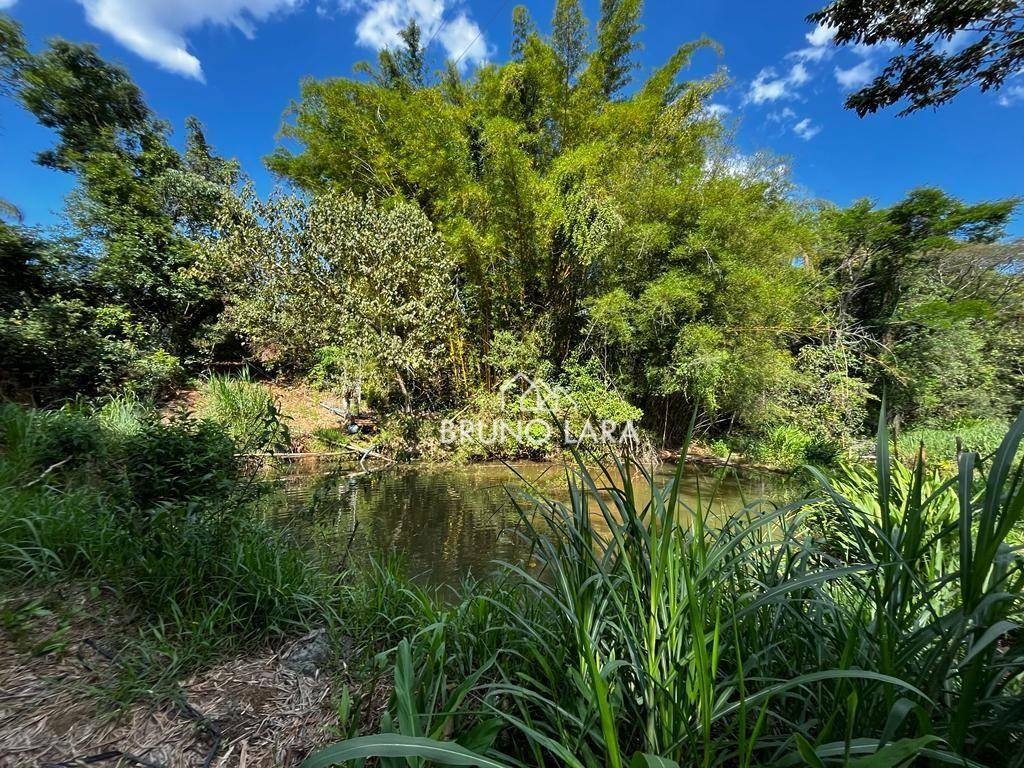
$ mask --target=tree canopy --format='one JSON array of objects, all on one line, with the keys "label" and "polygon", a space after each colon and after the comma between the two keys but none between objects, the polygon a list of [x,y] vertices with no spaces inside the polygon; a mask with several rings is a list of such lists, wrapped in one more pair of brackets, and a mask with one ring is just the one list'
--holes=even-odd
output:
[{"label": "tree canopy", "polygon": [[809,16],[809,20],[828,27],[833,33],[835,43],[871,46],[890,45],[899,51],[872,83],[849,95],[845,105],[863,116],[906,100],[901,115],[944,104],[969,87],[976,86],[982,90],[997,89],[1020,74],[1024,64],[1024,7],[1019,0],[973,0],[969,2],[950,2],[943,0],[837,0]]},{"label": "tree canopy", "polygon": [[[952,426],[1002,418],[1024,403],[1022,245],[1004,237],[1019,200],[965,202],[937,189],[920,187],[886,208],[866,199],[844,208],[800,198],[780,159],[738,155],[725,125],[707,106],[726,76],[686,77],[694,53],[717,46],[706,39],[688,42],[642,80],[634,80],[640,0],[606,0],[591,26],[577,0],[556,0],[548,34],[520,7],[512,11],[513,42],[509,61],[485,64],[466,77],[451,60],[436,68],[416,23],[404,28],[401,46],[359,66],[353,76],[306,81],[282,128],[283,143],[265,162],[289,187],[260,200],[236,163],[217,155],[196,118],[187,119],[181,151],[126,72],[87,46],[57,40],[32,53],[15,23],[0,15],[0,86],[54,133],[54,143],[36,161],[76,179],[60,234],[24,228],[13,209],[0,220],[0,386],[46,400],[134,388],[159,395],[190,373],[227,360],[353,390],[374,389],[379,408],[434,412],[485,407],[500,380],[521,372],[564,387],[596,413],[641,415],[646,428],[669,443],[694,410],[702,433],[768,460],[832,455],[862,436],[883,393],[897,427]],[[881,41],[887,27],[860,38],[837,17],[821,16],[841,40]],[[832,11],[852,14],[857,4],[835,3]]]}]

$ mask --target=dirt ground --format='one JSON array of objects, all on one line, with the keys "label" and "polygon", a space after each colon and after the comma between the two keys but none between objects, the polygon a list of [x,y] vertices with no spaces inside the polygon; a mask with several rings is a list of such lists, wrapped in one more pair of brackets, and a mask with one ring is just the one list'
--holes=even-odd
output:
[{"label": "dirt ground", "polygon": [[309,649],[309,636],[227,662],[182,681],[175,701],[136,703],[115,715],[100,692],[117,685],[117,651],[123,618],[102,605],[105,596],[84,589],[66,588],[0,598],[0,767],[101,765],[173,768],[203,766],[247,768],[296,765],[315,748],[337,740],[338,718],[332,696],[332,676],[295,660]]},{"label": "dirt ground", "polygon": [[[334,394],[300,383],[284,383],[276,381],[264,381],[260,384],[270,391],[291,435],[293,451],[316,451],[329,450],[330,446],[316,437],[317,433],[336,429],[342,424],[339,417],[321,406],[322,403],[341,410],[343,401]],[[203,394],[201,389],[189,389],[181,391],[167,407],[168,412],[187,412],[198,413],[202,411]]]}]

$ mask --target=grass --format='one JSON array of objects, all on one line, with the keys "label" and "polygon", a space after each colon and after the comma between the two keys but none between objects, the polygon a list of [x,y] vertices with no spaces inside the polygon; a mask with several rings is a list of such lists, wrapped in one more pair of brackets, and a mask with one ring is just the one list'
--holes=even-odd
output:
[{"label": "grass", "polygon": [[[755,501],[718,527],[705,526],[708,502],[682,512],[675,482],[660,488],[647,476],[651,501],[640,507],[630,467],[621,465],[595,477],[582,463],[567,474],[571,500],[564,504],[536,497],[521,503],[523,533],[534,546],[536,569],[507,568],[509,577],[481,592],[476,584],[447,606],[380,574],[371,589],[395,646],[391,716],[375,736],[355,736],[309,759],[307,767],[376,755],[385,767],[427,757],[440,764],[611,766],[854,766],[957,765],[1017,768],[1024,764],[1024,640],[1021,630],[1024,561],[1008,538],[1024,516],[1023,468],[1013,460],[1024,432],[1023,414],[984,467],[975,453],[963,454],[957,475],[935,484],[922,463],[911,473],[894,475],[887,431],[880,430],[873,493],[869,499],[813,469],[817,495],[780,507]],[[824,509],[831,520],[824,536],[816,527]],[[600,516],[611,533],[600,535],[591,521]]]},{"label": "grass", "polygon": [[202,412],[203,417],[220,424],[242,452],[288,451],[291,441],[289,431],[270,391],[245,375],[233,377],[214,373],[206,379],[203,389],[204,398]]},{"label": "grass", "polygon": [[326,599],[331,581],[302,550],[283,539],[254,512],[255,487],[235,457],[236,446],[222,428],[210,422],[184,420],[165,423],[133,400],[91,411],[81,406],[57,411],[32,411],[13,405],[0,406],[0,580],[10,585],[35,582],[82,581],[112,587],[121,602],[140,616],[139,639],[128,652],[141,692],[153,688],[155,680],[170,685],[180,676],[226,655],[332,618]]},{"label": "grass", "polygon": [[1006,423],[1000,420],[986,420],[966,423],[948,429],[935,427],[920,427],[898,435],[896,446],[898,454],[902,457],[913,458],[917,456],[920,446],[924,445],[925,455],[933,465],[945,464],[956,466],[957,438],[961,439],[964,450],[976,452],[983,456],[993,453],[999,446],[1006,431]]},{"label": "grass", "polygon": [[[50,413],[0,406],[0,577],[10,584],[71,578],[104,584],[141,618],[115,687],[103,694],[122,702],[143,694],[172,696],[174,679],[217,658],[318,623],[341,626],[354,638],[350,669],[362,679],[387,678],[392,692],[385,716],[376,716],[371,685],[341,696],[339,732],[351,738],[308,759],[308,767],[378,756],[381,766],[444,764],[739,768],[759,766],[975,766],[1024,767],[1024,557],[1018,539],[1024,514],[1024,468],[1016,457],[1024,434],[1024,414],[1013,424],[993,456],[963,453],[956,473],[941,476],[919,460],[912,470],[891,459],[889,433],[879,429],[875,470],[809,471],[815,492],[784,506],[753,500],[727,519],[711,518],[716,486],[705,487],[691,509],[678,496],[681,474],[665,486],[628,462],[590,471],[581,458],[566,470],[567,502],[552,500],[537,491],[518,497],[519,530],[533,553],[527,565],[506,564],[502,577],[442,595],[407,581],[393,560],[336,577],[270,529],[254,511],[255,493],[236,460],[237,445],[220,425],[185,420],[162,423],[142,405],[124,403],[98,413],[81,406]],[[19,613],[3,619],[16,628],[27,619]]]}]

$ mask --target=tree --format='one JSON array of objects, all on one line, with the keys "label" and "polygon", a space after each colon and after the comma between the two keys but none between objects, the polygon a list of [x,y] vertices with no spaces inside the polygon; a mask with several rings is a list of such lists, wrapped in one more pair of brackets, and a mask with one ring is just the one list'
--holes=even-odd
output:
[{"label": "tree", "polygon": [[226,305],[223,323],[249,340],[267,363],[308,371],[327,348],[361,376],[371,370],[394,384],[408,408],[414,398],[440,393],[459,317],[452,278],[452,263],[431,224],[415,205],[405,203],[384,207],[360,200],[348,192],[326,191],[310,199],[276,194],[263,203],[247,189],[238,202],[225,209],[216,241],[212,242],[201,269],[217,282]]},{"label": "tree", "polygon": [[[193,277],[198,236],[207,233],[224,199],[238,178],[237,164],[214,156],[196,119],[188,120],[184,157],[168,143],[168,127],[154,116],[126,71],[102,59],[93,48],[55,39],[38,55],[27,51],[13,22],[0,45],[0,57],[17,64],[8,68],[11,94],[43,124],[57,134],[54,146],[36,155],[40,164],[74,175],[77,184],[67,199],[68,238],[39,251],[47,256],[45,269],[29,264],[42,289],[22,295],[18,321],[5,324],[5,339],[17,354],[16,369],[58,397],[63,387],[97,392],[134,380],[157,380],[149,374],[178,371],[178,360],[196,353],[195,336],[220,308],[207,286]],[[80,344],[69,338],[83,334]]]},{"label": "tree", "polygon": [[413,19],[398,33],[403,45],[397,49],[383,48],[378,53],[378,60],[376,68],[368,62],[363,61],[356,64],[355,71],[369,75],[377,84],[385,87],[409,90],[424,87],[427,78],[426,67],[426,51],[422,44],[422,32],[417,22]]},{"label": "tree", "polygon": [[1001,417],[1014,407],[1019,381],[1005,375],[1009,368],[994,361],[1007,358],[1004,340],[1010,334],[1024,332],[1019,304],[1022,291],[1021,245],[998,242],[1020,201],[1013,199],[969,205],[935,188],[913,190],[905,199],[888,208],[876,209],[870,201],[860,201],[846,210],[825,210],[822,221],[829,240],[818,256],[816,270],[829,283],[825,293],[834,296],[833,321],[858,339],[859,356],[868,361],[865,374],[878,398],[885,390],[896,424],[921,423],[946,427],[971,419]]},{"label": "tree", "polygon": [[631,72],[637,67],[630,57],[640,47],[634,39],[641,28],[639,21],[643,0],[602,0],[597,33],[597,49],[594,54],[595,60],[599,68],[602,91],[606,99],[610,98],[631,81]]},{"label": "tree", "polygon": [[577,74],[584,62],[587,50],[587,24],[578,0],[557,0],[552,25],[552,47],[565,74],[566,83],[570,83]]},{"label": "tree", "polygon": [[413,18],[404,29],[399,33],[405,47],[399,51],[398,58],[400,69],[408,82],[414,87],[423,87],[425,80],[425,71],[426,67],[425,52],[421,38],[421,28]]},{"label": "tree", "polygon": [[152,142],[159,129],[138,88],[124,70],[103,60],[93,46],[73,44],[57,38],[43,54],[29,58],[22,64],[18,86],[18,94],[23,104],[43,126],[55,130],[58,136],[57,146],[38,155],[36,160],[42,165],[72,172],[90,154],[97,151],[141,151]]},{"label": "tree", "polygon": [[[1024,7],[1019,0],[974,0],[970,2],[950,2],[943,0],[836,0],[807,19],[832,29],[835,43],[869,45],[891,44],[901,49],[911,47],[910,51],[893,56],[885,70],[870,84],[847,97],[846,106],[862,116],[905,100],[909,103],[899,114],[904,115],[926,108],[944,105],[968,87],[977,86],[983,91],[998,89],[1024,68]],[[950,44],[966,38],[964,46],[958,49]]]},{"label": "tree", "polygon": [[518,4],[513,10],[513,22],[512,39],[510,51],[513,61],[519,61],[523,58],[528,40],[537,34],[536,27],[527,8]]},{"label": "tree", "polygon": [[[512,62],[484,65],[465,81],[402,91],[355,79],[308,81],[282,132],[290,141],[267,160],[272,170],[314,195],[336,189],[391,202],[415,202],[436,227],[456,265],[454,277],[464,313],[465,366],[478,384],[495,381],[493,346],[508,336],[537,338],[546,360],[557,369],[578,354],[601,354],[604,373],[648,412],[683,421],[678,411],[697,405],[724,423],[743,411],[752,423],[764,418],[793,359],[789,340],[802,322],[802,275],[792,262],[810,236],[808,220],[791,201],[783,176],[736,171],[710,162],[713,153],[729,151],[720,144],[721,125],[702,109],[723,78],[681,82],[691,55],[708,41],[685,44],[630,95],[611,99],[605,92],[605,63],[612,63],[620,85],[628,72],[639,2],[607,4],[605,43],[581,57],[581,68],[570,88],[555,42],[533,32],[523,11],[516,14],[517,52]],[[692,364],[694,355],[721,361],[713,377]],[[559,18],[573,20],[575,3],[562,3]],[[608,53],[613,26],[621,36],[617,54]]]},{"label": "tree", "polygon": [[8,94],[13,91],[20,76],[20,70],[28,55],[26,42],[19,26],[6,14],[0,13],[0,95]]}]

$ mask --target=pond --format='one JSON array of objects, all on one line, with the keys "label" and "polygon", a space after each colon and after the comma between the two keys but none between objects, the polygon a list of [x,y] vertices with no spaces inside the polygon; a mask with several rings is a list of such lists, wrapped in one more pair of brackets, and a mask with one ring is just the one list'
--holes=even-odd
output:
[{"label": "pond", "polygon": [[[531,483],[549,497],[566,501],[568,496],[563,465],[535,463],[504,464],[476,464],[462,467],[406,466],[365,473],[346,465],[332,466],[321,463],[288,466],[272,481],[277,489],[270,499],[271,519],[310,546],[320,548],[332,561],[353,563],[370,555],[395,554],[404,560],[408,574],[427,584],[456,584],[468,574],[481,578],[497,570],[496,561],[516,562],[521,559],[526,547],[515,531],[519,518],[514,502]],[[695,465],[686,466],[679,496],[693,507],[700,493],[706,509],[709,495],[716,489],[711,515],[727,514],[756,499],[778,499],[787,490],[785,479],[772,475],[738,475],[730,469],[718,484],[720,472]],[[664,464],[655,473],[657,484],[669,482],[675,465]],[[604,520],[596,520],[595,526],[605,526]]]}]

